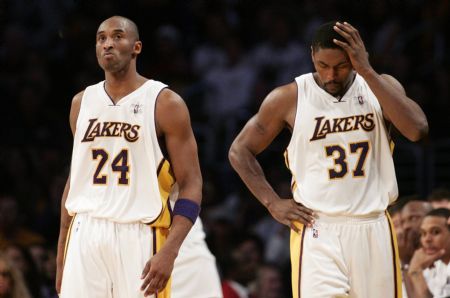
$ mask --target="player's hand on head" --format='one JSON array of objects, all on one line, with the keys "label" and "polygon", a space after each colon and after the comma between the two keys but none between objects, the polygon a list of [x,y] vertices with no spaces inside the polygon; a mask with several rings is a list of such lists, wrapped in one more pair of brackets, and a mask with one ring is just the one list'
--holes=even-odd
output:
[{"label": "player's hand on head", "polygon": [[335,31],[345,38],[346,42],[341,41],[334,39],[333,42],[341,47],[345,50],[348,55],[353,67],[355,71],[361,74],[371,69],[368,57],[368,52],[367,52],[363,41],[357,29],[353,27],[353,26],[346,22],[340,23],[338,21],[334,27]]},{"label": "player's hand on head", "polygon": [[281,223],[284,224],[298,232],[299,230],[295,223],[298,222],[310,227],[314,222],[314,211],[296,202],[292,199],[280,199],[273,202],[269,207],[269,211],[274,218]]},{"label": "player's hand on head", "polygon": [[144,291],[144,296],[148,296],[153,294],[164,289],[171,275],[174,266],[175,256],[162,249],[162,250],[154,255],[146,264],[143,270],[141,277],[143,281],[141,288],[141,291]]}]

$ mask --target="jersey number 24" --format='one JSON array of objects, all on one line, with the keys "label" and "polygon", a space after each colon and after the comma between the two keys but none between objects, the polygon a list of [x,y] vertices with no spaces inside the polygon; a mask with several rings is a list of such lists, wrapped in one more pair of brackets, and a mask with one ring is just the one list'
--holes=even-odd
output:
[{"label": "jersey number 24", "polygon": [[[115,157],[112,161],[111,166],[113,172],[119,172],[118,183],[120,185],[128,185],[129,181],[129,174],[128,153],[128,149],[122,149]],[[103,149],[92,149],[92,157],[94,161],[99,159],[98,164],[93,177],[93,183],[103,185],[107,183],[108,177],[106,174],[101,173],[110,155]]]}]

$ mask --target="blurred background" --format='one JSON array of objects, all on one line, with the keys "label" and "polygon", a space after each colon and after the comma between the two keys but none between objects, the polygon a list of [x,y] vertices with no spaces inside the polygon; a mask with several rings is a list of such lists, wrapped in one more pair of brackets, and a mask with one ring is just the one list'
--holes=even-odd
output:
[{"label": "blurred background", "polygon": [[[237,276],[246,284],[274,286],[263,291],[285,297],[290,296],[288,229],[273,221],[269,214],[247,190],[229,166],[227,154],[230,143],[270,90],[279,85],[289,83],[298,75],[312,71],[309,45],[315,28],[322,23],[334,20],[346,20],[360,30],[374,68],[379,73],[390,73],[403,84],[409,97],[418,102],[427,115],[430,127],[430,137],[418,144],[411,143],[397,135],[394,155],[401,197],[425,200],[435,189],[450,187],[450,58],[448,54],[450,38],[450,2],[446,0],[369,0],[365,1],[309,0],[302,1],[286,0],[194,0],[190,1],[174,0],[0,0],[0,88],[1,92],[0,127],[0,249],[17,262],[34,297],[54,297],[55,250],[59,227],[60,199],[69,170],[72,146],[72,137],[69,125],[69,111],[72,97],[86,87],[103,79],[103,71],[98,67],[95,55],[95,33],[102,20],[113,15],[122,15],[134,20],[139,28],[144,50],[138,59],[138,71],[143,75],[166,83],[183,97],[189,108],[198,144],[204,182],[204,192],[202,213],[209,247],[216,257],[222,277]],[[289,132],[281,134],[260,159],[268,179],[281,196],[290,197],[290,175],[285,167],[282,154],[289,141]],[[231,251],[243,254],[229,263]],[[246,272],[235,272],[239,268]]]}]

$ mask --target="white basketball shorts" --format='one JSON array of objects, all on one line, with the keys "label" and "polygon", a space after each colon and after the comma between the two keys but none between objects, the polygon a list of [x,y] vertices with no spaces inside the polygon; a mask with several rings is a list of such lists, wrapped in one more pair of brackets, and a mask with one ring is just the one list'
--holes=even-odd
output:
[{"label": "white basketball shorts", "polygon": [[401,276],[396,239],[393,227],[387,214],[382,213],[378,215],[365,217],[349,217],[327,216],[320,214],[313,227],[305,228],[302,224],[300,233],[291,230],[291,239],[292,289],[294,298],[302,297],[307,298],[349,297],[358,298],[394,298],[401,297]]},{"label": "white basketball shorts", "polygon": [[[149,258],[161,247],[164,237],[159,237],[167,232],[162,229],[157,229],[141,223],[117,223],[104,219],[93,218],[86,214],[76,214],[73,219],[67,240],[62,283],[60,297],[65,298],[140,298],[144,296],[140,288],[142,284],[141,275],[144,267]],[[155,298],[169,297],[166,289]]]}]

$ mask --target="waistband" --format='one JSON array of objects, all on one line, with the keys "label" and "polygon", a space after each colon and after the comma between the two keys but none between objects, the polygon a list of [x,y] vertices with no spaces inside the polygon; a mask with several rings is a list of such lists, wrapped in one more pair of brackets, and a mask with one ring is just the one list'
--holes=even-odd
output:
[{"label": "waistband", "polygon": [[80,218],[93,220],[99,222],[105,222],[115,224],[121,224],[126,225],[124,224],[133,225],[140,224],[149,226],[152,224],[139,221],[119,221],[105,217],[101,217],[91,214],[93,213],[87,212],[79,212],[81,213],[76,213],[72,216],[75,218],[76,217]]},{"label": "waistband", "polygon": [[356,224],[369,223],[376,222],[385,218],[386,218],[385,212],[375,213],[370,214],[366,215],[351,216],[347,215],[332,215],[316,212],[316,222],[320,223],[339,224]]}]

